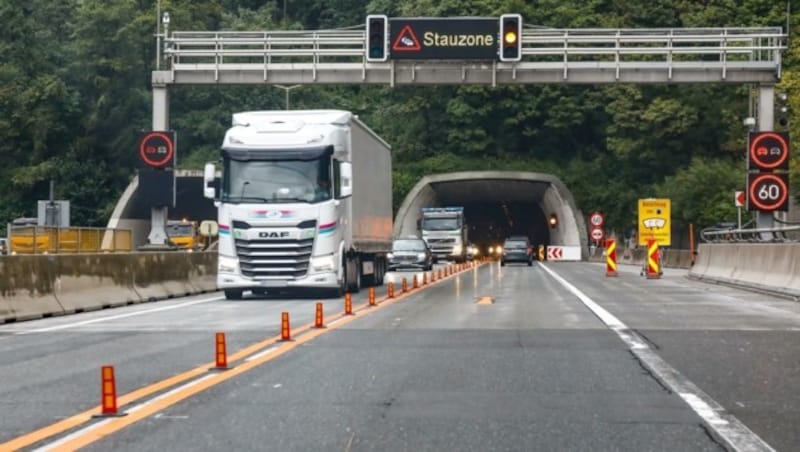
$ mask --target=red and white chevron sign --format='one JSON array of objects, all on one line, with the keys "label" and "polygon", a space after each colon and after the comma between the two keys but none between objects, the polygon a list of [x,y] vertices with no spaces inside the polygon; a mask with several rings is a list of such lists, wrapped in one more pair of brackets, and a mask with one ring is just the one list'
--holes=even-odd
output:
[{"label": "red and white chevron sign", "polygon": [[559,246],[551,246],[547,248],[547,259],[550,260],[558,260],[563,259],[563,248]]}]

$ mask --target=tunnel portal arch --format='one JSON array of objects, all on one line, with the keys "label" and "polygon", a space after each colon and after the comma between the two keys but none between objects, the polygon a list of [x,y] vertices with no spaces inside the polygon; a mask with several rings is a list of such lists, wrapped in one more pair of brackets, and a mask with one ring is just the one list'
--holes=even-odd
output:
[{"label": "tunnel portal arch", "polygon": [[[510,234],[527,234],[535,245],[580,247],[582,259],[588,256],[588,236],[583,214],[578,208],[570,191],[559,178],[551,174],[515,171],[467,171],[424,176],[410,191],[403,201],[396,215],[393,230],[395,237],[419,235],[418,225],[422,207],[453,206],[464,206],[466,220],[470,228],[470,241],[483,245],[499,243]],[[556,228],[549,228],[547,221],[553,213],[558,220]]]}]

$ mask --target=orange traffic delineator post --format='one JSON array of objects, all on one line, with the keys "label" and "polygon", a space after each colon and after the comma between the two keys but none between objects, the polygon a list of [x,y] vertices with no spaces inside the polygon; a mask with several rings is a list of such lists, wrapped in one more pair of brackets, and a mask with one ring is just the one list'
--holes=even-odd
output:
[{"label": "orange traffic delineator post", "polygon": [[353,314],[352,307],[352,297],[351,295],[348,291],[345,295],[345,315],[351,315]]},{"label": "orange traffic delineator post", "polygon": [[408,292],[408,287],[407,280],[408,279],[404,278],[402,280],[402,292],[404,293]]},{"label": "orange traffic delineator post", "polygon": [[417,289],[419,287],[417,275],[415,274],[414,273],[412,280],[412,287],[413,289]]},{"label": "orange traffic delineator post", "polygon": [[374,287],[370,287],[368,292],[369,304],[371,306],[376,306],[375,293],[375,289]]},{"label": "orange traffic delineator post", "polygon": [[607,267],[606,276],[610,277],[614,277],[618,276],[617,268],[616,245],[616,240],[612,239],[608,239],[606,242],[606,259]]},{"label": "orange traffic delineator post", "polygon": [[388,298],[394,298],[394,284],[393,282],[389,282],[388,285]]},{"label": "orange traffic delineator post", "polygon": [[434,271],[431,271],[430,274],[430,280],[432,283],[436,281],[436,275]]},{"label": "orange traffic delineator post", "polygon": [[115,378],[113,366],[101,366],[101,413],[93,416],[94,417],[117,417],[126,415],[128,413],[118,413]]},{"label": "orange traffic delineator post", "polygon": [[281,341],[290,341],[291,339],[290,325],[289,314],[288,312],[282,312],[281,319]]},{"label": "orange traffic delineator post", "polygon": [[648,239],[647,254],[647,271],[646,275],[647,279],[656,279],[660,278],[660,268],[659,255],[658,242],[653,239]]},{"label": "orange traffic delineator post", "polygon": [[438,269],[438,279],[442,279],[443,275],[442,270],[440,269]]},{"label": "orange traffic delineator post", "polygon": [[315,328],[323,328],[325,327],[323,321],[323,303],[319,302],[316,303],[315,322]]},{"label": "orange traffic delineator post", "polygon": [[426,285],[428,281],[427,274],[427,272],[423,272],[422,277],[422,285]]},{"label": "orange traffic delineator post", "polygon": [[227,353],[225,333],[223,332],[217,332],[215,336],[215,341],[216,345],[215,350],[215,365],[216,369],[224,370],[228,368],[227,363]]}]

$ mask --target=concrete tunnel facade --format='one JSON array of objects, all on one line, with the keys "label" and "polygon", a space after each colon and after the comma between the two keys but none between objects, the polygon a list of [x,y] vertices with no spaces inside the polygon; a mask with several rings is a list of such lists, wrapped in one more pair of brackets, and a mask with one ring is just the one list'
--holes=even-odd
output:
[{"label": "concrete tunnel facade", "polygon": [[[580,246],[582,258],[588,256],[588,236],[583,214],[577,207],[571,192],[555,175],[532,172],[506,171],[467,171],[424,176],[411,190],[403,201],[395,217],[393,233],[394,237],[418,235],[417,222],[421,217],[421,207],[452,206],[464,206],[470,241],[479,245],[501,244],[509,234],[524,234],[529,236],[533,244],[572,246]],[[180,171],[176,172],[176,207],[169,209],[169,219],[187,218],[192,220],[217,219],[217,210],[212,201],[202,197],[202,171]],[[133,230],[134,246],[145,245],[150,228],[150,210],[137,195],[138,178],[134,177],[118,201],[108,225],[111,228],[125,228]],[[557,228],[549,228],[546,221],[552,213],[558,217]]]},{"label": "concrete tunnel facade", "polygon": [[[422,207],[464,206],[466,221],[470,229],[468,237],[471,242],[481,245],[500,244],[510,234],[526,234],[534,245],[580,247],[582,259],[588,256],[588,235],[583,215],[576,205],[571,193],[560,179],[550,174],[515,171],[467,171],[424,176],[409,192],[395,215],[394,237],[419,235],[418,226]],[[548,218],[554,214],[558,218],[557,226],[551,229],[548,225]]]}]

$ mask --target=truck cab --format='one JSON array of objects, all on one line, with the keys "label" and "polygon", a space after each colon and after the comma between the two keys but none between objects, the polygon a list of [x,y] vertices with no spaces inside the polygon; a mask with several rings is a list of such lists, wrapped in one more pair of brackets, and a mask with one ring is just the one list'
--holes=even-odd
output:
[{"label": "truck cab", "polygon": [[464,220],[464,207],[432,207],[422,209],[422,215],[420,226],[422,237],[431,249],[437,260],[452,260],[456,262],[465,262],[467,258],[467,227]]}]

